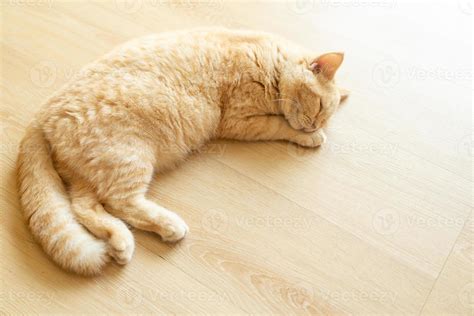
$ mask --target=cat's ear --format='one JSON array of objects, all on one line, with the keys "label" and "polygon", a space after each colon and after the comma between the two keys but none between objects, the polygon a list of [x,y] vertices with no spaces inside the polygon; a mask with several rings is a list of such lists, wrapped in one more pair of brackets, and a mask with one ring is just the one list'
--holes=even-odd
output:
[{"label": "cat's ear", "polygon": [[334,52],[330,53],[324,54],[317,58],[311,63],[310,68],[313,73],[317,74],[322,73],[327,79],[332,80],[336,72],[342,63],[344,58],[344,53],[338,52]]},{"label": "cat's ear", "polygon": [[349,90],[343,88],[339,88],[340,98],[340,103],[343,103],[348,97],[350,93]]}]

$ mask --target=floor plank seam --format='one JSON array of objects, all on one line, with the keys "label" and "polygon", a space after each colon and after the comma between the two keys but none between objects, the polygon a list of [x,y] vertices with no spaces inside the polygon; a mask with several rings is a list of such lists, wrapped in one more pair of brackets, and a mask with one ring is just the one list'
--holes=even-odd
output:
[{"label": "floor plank seam", "polygon": [[[225,163],[218,160],[214,160],[230,168],[236,172],[247,178],[251,181],[263,186],[274,193],[280,196],[286,200],[292,203],[305,210],[311,214],[333,225],[359,241],[384,253],[392,259],[398,262],[404,264],[408,268],[412,270],[417,271],[430,277],[430,274],[425,272],[421,270],[415,269],[406,263],[405,260],[400,261],[392,252],[388,252],[384,251],[376,241],[371,240],[364,240],[359,236],[353,232],[343,227],[329,219],[319,214],[315,214],[312,210],[305,207],[294,201],[288,197],[280,193],[260,182],[248,176],[243,174],[229,165]],[[413,256],[408,253],[404,253],[411,257]]]},{"label": "floor plank seam", "polygon": [[450,257],[453,252],[456,245],[462,233],[466,227],[467,224],[468,226],[470,215],[471,217],[472,212],[468,214],[468,215],[464,222],[464,224],[457,237],[452,247],[450,252],[446,258],[441,269],[433,283],[433,284],[424,302],[420,311],[419,310],[419,315],[421,315],[432,293],[432,292],[436,285],[440,276],[444,270],[447,263]]},{"label": "floor plank seam", "polygon": [[239,309],[248,314],[249,314],[249,312],[245,310],[240,306],[235,305],[234,302],[230,301],[229,300],[227,295],[222,296],[215,290],[211,288],[206,284],[202,283],[201,281],[197,279],[191,274],[184,270],[179,266],[170,261],[169,262],[166,258],[150,249],[140,242],[138,242],[139,245],[150,253],[154,255],[157,255],[169,264],[173,266],[195,281],[225,300],[226,301],[233,306]]}]

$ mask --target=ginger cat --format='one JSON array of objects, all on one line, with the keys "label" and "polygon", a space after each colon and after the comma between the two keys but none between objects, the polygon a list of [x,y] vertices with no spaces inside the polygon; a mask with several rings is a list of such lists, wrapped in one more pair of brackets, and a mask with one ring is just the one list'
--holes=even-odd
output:
[{"label": "ginger cat", "polygon": [[334,84],[334,75],[344,59],[342,53],[331,53],[316,57],[284,39],[265,33],[217,29],[173,32],[143,37],[127,43],[82,69],[70,82],[48,99],[28,129],[20,147],[18,162],[19,191],[24,214],[32,233],[48,255],[64,269],[85,275],[98,274],[111,256],[120,264],[130,262],[134,249],[134,237],[124,222],[136,228],[157,233],[166,241],[174,242],[184,238],[189,226],[176,214],[147,199],[145,194],[154,172],[170,168],[211,139],[220,138],[247,140],[285,140],[309,147],[320,146],[325,140],[323,128],[345,96]]}]

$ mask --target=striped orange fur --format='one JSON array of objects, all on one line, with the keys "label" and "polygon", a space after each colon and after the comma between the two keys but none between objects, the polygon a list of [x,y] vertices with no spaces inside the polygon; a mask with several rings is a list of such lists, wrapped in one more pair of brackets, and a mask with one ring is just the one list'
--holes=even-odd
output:
[{"label": "striped orange fur", "polygon": [[244,140],[285,140],[309,147],[320,146],[325,140],[323,128],[345,95],[335,86],[334,75],[344,56],[339,53],[324,54],[319,57],[277,36],[260,32],[214,29],[184,31],[147,36],[128,42],[82,69],[70,82],[48,99],[28,129],[21,144],[18,165],[19,190],[24,214],[32,233],[49,256],[63,268],[84,275],[98,274],[111,257],[123,265],[130,260],[134,251],[134,238],[126,224],[159,234],[165,241],[174,242],[184,238],[189,227],[177,214],[147,199],[145,195],[154,171],[173,168],[189,154],[213,138],[226,138]]}]

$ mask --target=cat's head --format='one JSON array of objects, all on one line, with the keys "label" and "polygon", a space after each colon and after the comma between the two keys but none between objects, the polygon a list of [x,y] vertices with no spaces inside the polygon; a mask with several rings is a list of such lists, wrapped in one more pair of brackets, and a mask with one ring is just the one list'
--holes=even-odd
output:
[{"label": "cat's head", "polygon": [[342,53],[329,53],[312,60],[299,60],[296,65],[293,63],[287,65],[282,71],[280,81],[281,105],[282,113],[294,129],[303,130],[307,132],[312,132],[325,126],[340,104],[348,95],[347,91],[337,87],[334,81],[335,73],[342,63],[344,56]]}]

